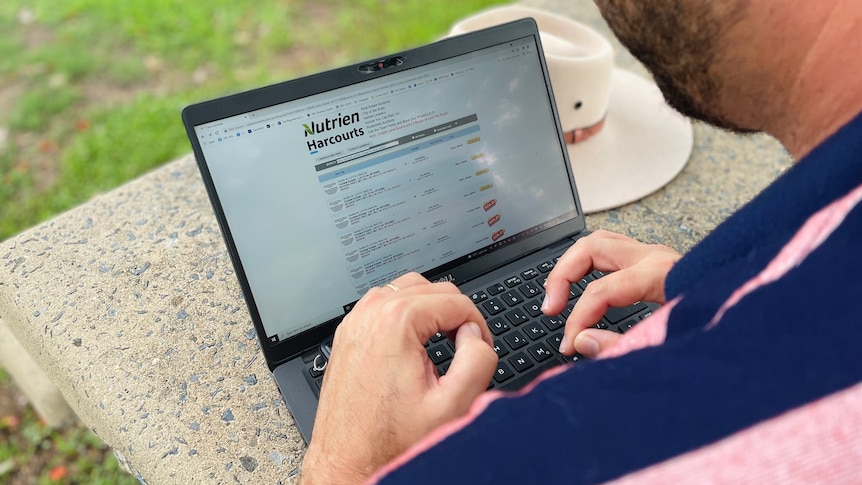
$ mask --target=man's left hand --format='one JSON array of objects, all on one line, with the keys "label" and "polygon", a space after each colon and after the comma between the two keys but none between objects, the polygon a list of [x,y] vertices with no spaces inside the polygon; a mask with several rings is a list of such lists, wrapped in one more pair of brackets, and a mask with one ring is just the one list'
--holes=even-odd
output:
[{"label": "man's left hand", "polygon": [[[304,483],[352,483],[364,481],[376,470],[442,424],[464,415],[477,396],[485,390],[497,364],[492,337],[483,317],[474,304],[451,283],[431,283],[415,272],[392,281],[393,287],[372,288],[357,304],[338,327],[334,339],[331,358],[327,366],[312,437],[303,465]],[[444,376],[438,376],[423,344],[438,331],[454,336],[456,349],[450,368]]]}]

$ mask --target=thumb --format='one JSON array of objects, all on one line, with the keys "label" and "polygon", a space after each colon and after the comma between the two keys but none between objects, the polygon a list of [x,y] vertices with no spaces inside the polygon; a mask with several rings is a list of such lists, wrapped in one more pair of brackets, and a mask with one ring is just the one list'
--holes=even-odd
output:
[{"label": "thumb", "polygon": [[612,331],[589,328],[582,331],[575,337],[574,342],[575,350],[585,356],[590,358],[594,358],[599,354],[615,344],[622,336]]},{"label": "thumb", "polygon": [[456,410],[460,409],[462,413],[466,411],[478,395],[486,390],[496,368],[498,359],[496,353],[484,338],[478,324],[472,322],[468,322],[459,327],[455,336],[456,350],[453,361],[448,371],[440,380],[441,390],[444,394],[443,399],[450,402]]}]

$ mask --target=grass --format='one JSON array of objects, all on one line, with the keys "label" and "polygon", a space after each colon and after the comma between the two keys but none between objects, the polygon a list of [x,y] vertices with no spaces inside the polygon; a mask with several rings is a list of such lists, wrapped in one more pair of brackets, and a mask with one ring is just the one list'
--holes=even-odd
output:
[{"label": "grass", "polygon": [[6,187],[0,193],[0,241],[18,232],[189,150],[178,119],[179,109],[188,102],[253,87],[430,41],[444,34],[454,20],[500,0],[426,1],[359,0],[349,1],[273,0],[250,3],[221,0],[194,2],[174,0],[138,0],[130,3],[111,0],[31,0],[10,0],[0,5],[0,83],[18,94],[5,110],[0,94],[0,116],[7,116],[8,139],[6,155],[0,146],[0,162]]},{"label": "grass", "polygon": [[17,101],[10,116],[9,126],[12,130],[21,131],[37,131],[44,130],[53,117],[62,113],[76,103],[80,98],[80,94],[72,87],[64,87],[52,88],[45,86],[40,86],[34,89],[26,91]]},{"label": "grass", "polygon": [[[113,484],[138,483],[133,478],[122,471],[110,451],[97,437],[81,426],[71,426],[61,429],[51,429],[42,424],[31,408],[25,407],[11,414],[6,414],[11,408],[16,409],[12,400],[0,398],[0,483],[54,484],[59,483]],[[15,395],[10,389],[11,384],[5,372],[0,368],[0,390],[6,397]]]},{"label": "grass", "polygon": [[[0,2],[0,212],[0,241],[191,150],[178,116],[182,107],[191,102],[266,84],[425,43],[444,35],[454,20],[502,0],[262,0],[257,2],[165,0],[138,0],[127,2],[109,0],[7,0]],[[99,440],[80,425],[56,431],[44,428],[30,407],[6,412],[0,405],[0,483],[136,483],[118,471],[116,462]],[[15,391],[0,368],[0,402]]]}]

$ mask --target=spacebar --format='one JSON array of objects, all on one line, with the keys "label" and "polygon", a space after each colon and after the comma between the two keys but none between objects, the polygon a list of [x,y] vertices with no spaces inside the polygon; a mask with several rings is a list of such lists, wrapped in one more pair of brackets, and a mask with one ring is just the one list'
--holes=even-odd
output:
[{"label": "spacebar", "polygon": [[504,383],[497,388],[508,391],[513,391],[521,389],[534,380],[540,374],[546,370],[556,366],[561,365],[560,361],[555,358],[547,361],[541,364],[535,368],[515,379]]}]

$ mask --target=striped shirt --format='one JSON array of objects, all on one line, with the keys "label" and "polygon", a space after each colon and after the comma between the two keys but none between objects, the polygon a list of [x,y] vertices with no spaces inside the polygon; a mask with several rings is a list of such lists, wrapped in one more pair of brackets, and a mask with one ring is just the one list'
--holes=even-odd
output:
[{"label": "striped shirt", "polygon": [[380,471],[371,481],[394,483],[669,483],[862,482],[862,230],[862,114],[814,150],[719,227],[679,261],[668,276],[665,289],[669,303],[625,335],[594,362],[551,370],[519,393],[488,392],[479,398],[465,417],[441,427]]}]

